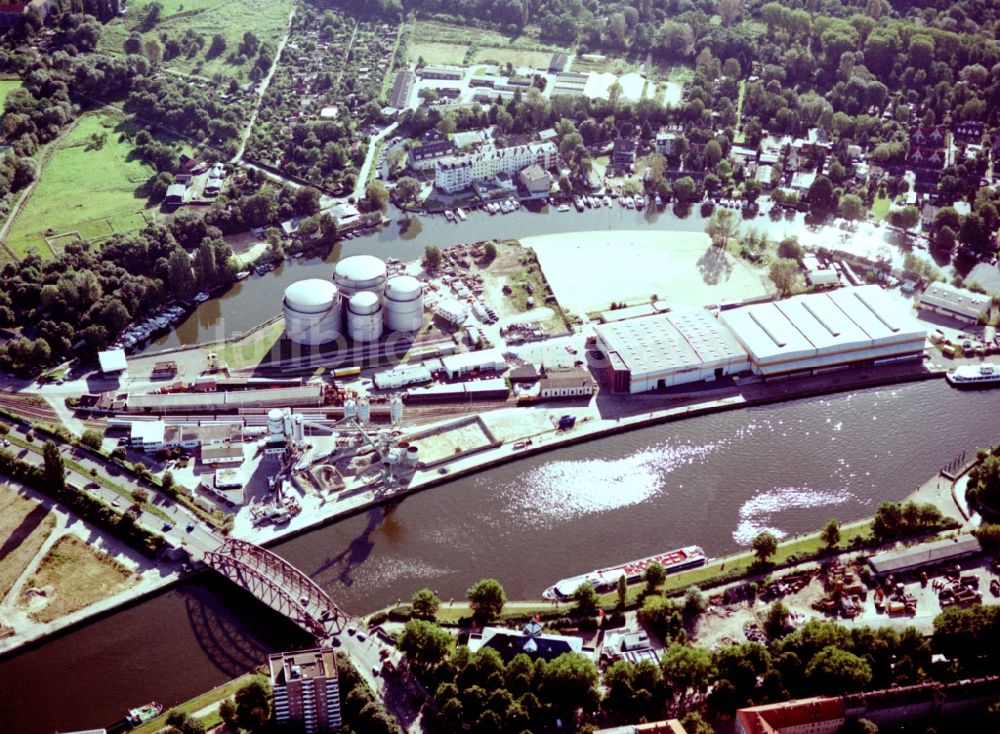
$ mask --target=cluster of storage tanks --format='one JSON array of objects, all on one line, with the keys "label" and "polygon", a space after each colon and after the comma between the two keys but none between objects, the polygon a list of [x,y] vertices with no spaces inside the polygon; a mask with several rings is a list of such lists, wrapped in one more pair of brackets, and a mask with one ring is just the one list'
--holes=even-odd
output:
[{"label": "cluster of storage tanks", "polygon": [[385,332],[416,332],[423,325],[423,287],[419,280],[409,275],[389,276],[385,261],[370,255],[357,255],[342,259],[336,264],[332,282],[320,279],[300,280],[286,288],[284,299],[285,330],[287,338],[298,345],[319,346],[332,342],[344,335],[354,342],[365,343],[377,341]]}]

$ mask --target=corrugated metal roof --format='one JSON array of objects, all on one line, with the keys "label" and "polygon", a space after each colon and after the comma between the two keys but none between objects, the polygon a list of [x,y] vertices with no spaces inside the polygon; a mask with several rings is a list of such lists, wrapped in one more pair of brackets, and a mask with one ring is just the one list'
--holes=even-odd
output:
[{"label": "corrugated metal roof", "polygon": [[973,535],[965,535],[952,539],[948,539],[917,545],[894,551],[886,551],[872,556],[867,560],[877,574],[898,572],[927,564],[939,563],[978,552],[981,548],[978,541]]}]

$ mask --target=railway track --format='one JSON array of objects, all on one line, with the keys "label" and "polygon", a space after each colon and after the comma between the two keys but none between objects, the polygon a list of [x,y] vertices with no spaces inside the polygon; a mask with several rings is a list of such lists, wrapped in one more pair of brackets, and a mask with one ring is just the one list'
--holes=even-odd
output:
[{"label": "railway track", "polygon": [[33,396],[15,396],[9,393],[0,393],[0,407],[10,412],[14,413],[32,421],[40,421],[56,423],[62,423],[53,409],[40,398]]}]

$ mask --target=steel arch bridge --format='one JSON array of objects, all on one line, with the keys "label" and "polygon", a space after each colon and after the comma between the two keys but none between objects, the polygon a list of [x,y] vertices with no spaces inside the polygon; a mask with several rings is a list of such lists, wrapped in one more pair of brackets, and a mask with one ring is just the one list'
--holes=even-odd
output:
[{"label": "steel arch bridge", "polygon": [[319,640],[323,640],[342,631],[347,617],[321,588],[304,573],[277,555],[255,544],[236,539],[227,539],[221,546],[204,554],[205,563],[250,593],[266,605],[285,616]]}]

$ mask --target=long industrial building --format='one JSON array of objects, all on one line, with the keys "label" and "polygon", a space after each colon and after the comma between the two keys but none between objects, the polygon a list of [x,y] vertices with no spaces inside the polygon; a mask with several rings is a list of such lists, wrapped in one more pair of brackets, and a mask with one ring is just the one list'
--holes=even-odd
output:
[{"label": "long industrial building", "polygon": [[608,361],[607,374],[612,391],[639,393],[686,383],[711,380],[749,370],[749,357],[731,333],[709,312],[703,309],[691,308],[595,326],[598,347]]},{"label": "long industrial building", "polygon": [[312,384],[298,387],[277,388],[265,390],[250,390],[226,392],[151,394],[129,394],[126,400],[126,411],[134,413],[162,413],[197,412],[227,412],[245,408],[286,407],[318,407],[322,405],[323,393],[322,385]]},{"label": "long industrial building", "polygon": [[925,344],[926,332],[907,309],[892,301],[878,286],[867,285],[820,293],[808,294],[770,303],[758,304],[721,312],[718,320],[726,325],[750,356],[750,365],[753,372],[766,378],[796,374],[811,374],[853,365],[869,365],[922,357]]}]

